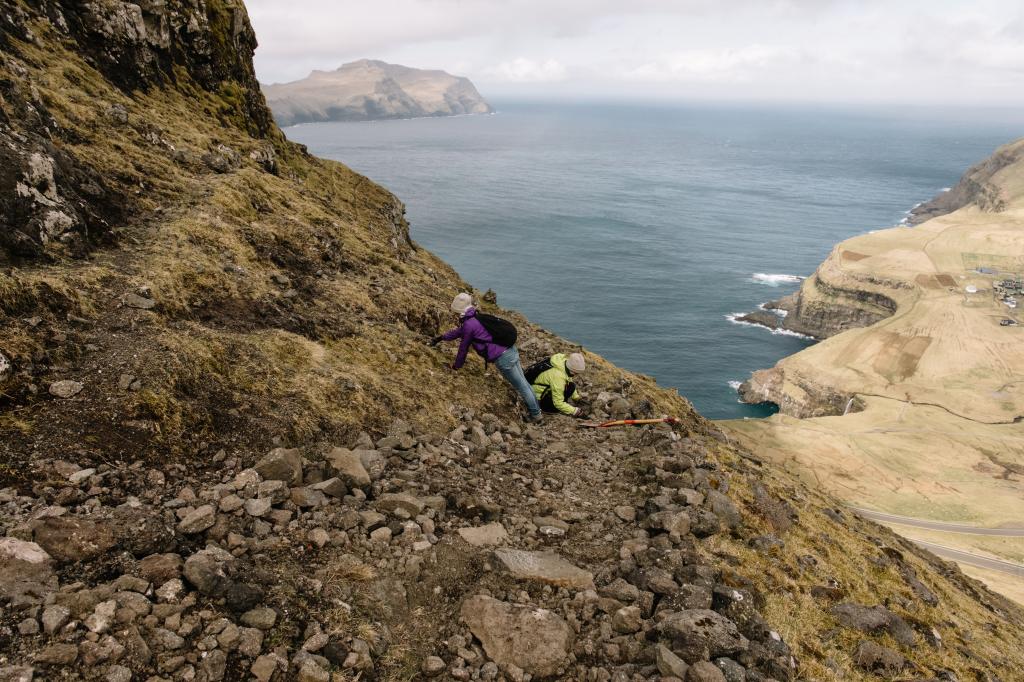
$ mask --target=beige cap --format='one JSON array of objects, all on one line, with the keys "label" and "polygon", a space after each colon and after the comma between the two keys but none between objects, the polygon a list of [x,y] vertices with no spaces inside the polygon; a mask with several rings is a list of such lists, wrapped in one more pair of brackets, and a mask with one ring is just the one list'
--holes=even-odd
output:
[{"label": "beige cap", "polygon": [[473,305],[471,294],[465,293],[459,293],[453,300],[451,306],[451,310],[456,313],[460,314],[464,313],[467,309]]},{"label": "beige cap", "polygon": [[585,360],[583,355],[579,353],[573,353],[568,356],[566,363],[566,367],[575,374],[582,373],[586,368]]}]

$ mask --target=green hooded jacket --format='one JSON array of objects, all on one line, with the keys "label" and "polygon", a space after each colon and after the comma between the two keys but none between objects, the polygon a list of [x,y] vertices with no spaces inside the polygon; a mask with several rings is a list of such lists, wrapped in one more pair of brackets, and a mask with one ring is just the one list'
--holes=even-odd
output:
[{"label": "green hooded jacket", "polygon": [[[550,389],[553,406],[561,413],[572,416],[576,411],[575,407],[566,402],[564,395],[566,385],[570,380],[569,374],[566,368],[567,355],[560,353],[550,357],[552,368],[538,375],[532,385],[532,390],[539,401],[546,391]],[[576,390],[571,397],[572,400],[579,400],[580,396]]]}]

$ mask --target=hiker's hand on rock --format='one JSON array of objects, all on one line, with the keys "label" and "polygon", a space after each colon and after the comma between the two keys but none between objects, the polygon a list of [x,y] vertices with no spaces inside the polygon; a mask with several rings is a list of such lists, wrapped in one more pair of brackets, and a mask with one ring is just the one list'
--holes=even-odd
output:
[{"label": "hiker's hand on rock", "polygon": [[443,337],[441,336],[435,336],[429,341],[428,345],[432,347],[436,347],[443,339]]},{"label": "hiker's hand on rock", "polygon": [[575,418],[579,418],[581,419],[585,417],[584,412],[581,408],[576,408],[576,409],[573,415]]}]

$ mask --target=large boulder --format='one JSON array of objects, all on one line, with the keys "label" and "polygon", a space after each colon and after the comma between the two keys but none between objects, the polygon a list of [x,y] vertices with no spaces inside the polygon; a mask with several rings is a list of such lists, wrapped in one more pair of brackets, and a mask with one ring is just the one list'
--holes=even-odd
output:
[{"label": "large boulder", "polygon": [[494,552],[495,559],[502,568],[518,579],[531,580],[568,588],[587,589],[594,589],[593,574],[577,567],[553,552],[539,552],[502,548]]},{"label": "large boulder", "polygon": [[39,595],[49,587],[56,588],[56,580],[51,556],[36,543],[24,541],[11,537],[2,537],[0,541],[0,598],[11,599],[28,593]]},{"label": "large boulder", "polygon": [[291,486],[300,486],[302,482],[302,453],[297,449],[276,448],[258,462],[253,468],[261,475],[264,480],[283,480]]},{"label": "large boulder", "polygon": [[907,646],[915,645],[916,639],[913,629],[902,618],[883,606],[879,605],[870,607],[853,603],[845,603],[838,605],[832,609],[832,613],[841,625],[868,633],[888,632],[899,642]]},{"label": "large boulder", "polygon": [[736,624],[714,611],[705,609],[693,609],[670,614],[658,626],[661,633],[670,640],[672,651],[689,663],[715,657],[732,655],[747,650],[749,642],[739,631]]},{"label": "large boulder", "polygon": [[60,562],[73,562],[93,559],[108,551],[116,545],[116,535],[112,524],[105,521],[95,521],[72,517],[49,517],[33,523],[33,539],[51,556]]},{"label": "large boulder", "polygon": [[185,579],[204,595],[215,597],[224,596],[232,582],[226,571],[226,567],[236,560],[230,553],[215,547],[210,547],[191,556],[185,561],[183,573]]},{"label": "large boulder", "polygon": [[853,660],[857,666],[869,672],[886,677],[893,677],[899,674],[906,665],[906,660],[900,653],[869,640],[861,641],[853,655]]},{"label": "large boulder", "polygon": [[375,506],[379,511],[390,513],[394,513],[400,509],[404,510],[410,516],[415,516],[421,513],[425,506],[424,502],[418,498],[408,494],[402,493],[385,493],[377,499]]},{"label": "large boulder", "polygon": [[484,595],[476,595],[466,600],[461,609],[461,617],[473,634],[481,643],[488,657],[501,666],[515,666],[534,676],[545,677],[556,675],[567,664],[574,640],[573,630],[561,617],[550,611],[530,606],[506,603]]},{"label": "large boulder", "polygon": [[326,458],[336,476],[350,487],[357,488],[363,488],[370,485],[371,479],[358,454],[345,448],[335,448],[328,453]]}]

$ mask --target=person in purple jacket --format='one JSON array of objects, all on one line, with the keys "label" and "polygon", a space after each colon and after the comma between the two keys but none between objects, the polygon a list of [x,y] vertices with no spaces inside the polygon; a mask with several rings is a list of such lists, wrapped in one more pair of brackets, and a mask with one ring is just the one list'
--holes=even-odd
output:
[{"label": "person in purple jacket", "polygon": [[454,299],[451,305],[451,310],[460,315],[460,326],[432,339],[430,345],[435,346],[440,342],[461,339],[459,349],[451,368],[456,371],[462,367],[471,347],[488,363],[494,363],[504,377],[519,394],[526,404],[528,411],[527,422],[540,422],[543,417],[539,403],[523,371],[518,351],[514,346],[507,348],[494,342],[492,336],[476,317],[476,310],[472,303],[472,297],[467,293],[459,293]]}]

